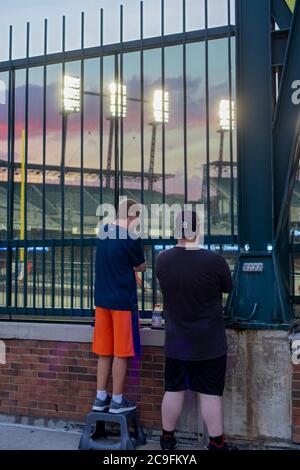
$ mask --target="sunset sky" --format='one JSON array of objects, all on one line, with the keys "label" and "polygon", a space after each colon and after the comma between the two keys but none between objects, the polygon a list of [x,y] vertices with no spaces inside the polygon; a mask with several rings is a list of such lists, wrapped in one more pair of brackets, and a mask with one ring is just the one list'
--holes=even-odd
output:
[{"label": "sunset sky", "polygon": [[[31,20],[31,56],[42,53],[42,34],[43,18],[47,17],[49,21],[49,52],[60,50],[60,29],[62,13],[67,15],[67,49],[79,48],[80,14],[83,2],[78,0],[48,0],[41,2],[34,0],[13,0],[3,7],[0,19],[0,37],[4,44],[8,24],[14,25],[14,57],[24,57],[24,34],[26,21]],[[187,88],[188,162],[189,196],[197,201],[200,197],[203,166],[206,160],[205,78],[204,49],[203,44],[189,45],[187,49]],[[167,181],[167,193],[182,193],[184,187],[183,172],[183,93],[182,70],[182,47],[166,48],[166,87],[170,94],[170,121],[166,127],[166,172],[175,176]],[[218,105],[221,98],[228,98],[228,44],[225,40],[211,41],[209,46],[210,138],[211,160],[217,160],[219,143],[218,126]],[[47,163],[59,165],[61,156],[61,126],[60,103],[61,65],[48,66],[47,107]],[[28,162],[42,163],[42,68],[30,70],[29,99],[29,137]],[[98,15],[100,7],[104,7],[104,17],[111,20],[105,23],[105,43],[118,41],[119,0],[85,0],[84,5],[86,16],[86,32],[85,43],[87,47],[98,44],[99,30]],[[160,50],[145,52],[145,96],[149,103],[145,105],[145,169],[149,166],[152,113],[151,102],[155,90],[161,86],[161,68]],[[135,171],[140,170],[140,104],[129,101],[127,116],[124,122],[124,170]],[[85,167],[99,168],[99,99],[87,96],[85,100],[84,149]],[[25,73],[21,69],[16,75],[15,161],[20,161],[21,147],[21,134],[24,124]],[[68,137],[66,151],[66,166],[80,166],[80,125],[79,114],[69,117]],[[130,97],[140,98],[139,52],[124,56],[124,79]],[[124,41],[137,38],[139,34],[139,2],[135,0],[124,0]],[[145,36],[160,35],[160,0],[144,0],[145,20]],[[166,18],[166,34],[182,31],[181,0],[165,0]],[[204,1],[186,0],[187,10],[187,29],[199,29],[204,27]],[[227,0],[208,0],[210,27],[227,24]],[[85,62],[85,90],[99,92],[99,58]],[[6,108],[0,105],[0,158],[6,159],[7,148],[6,137],[7,133]],[[104,69],[104,93],[114,76],[112,58],[105,58]],[[159,128],[155,171],[161,173],[161,136]],[[109,123],[105,119],[104,138],[104,167],[107,157]],[[67,64],[67,73],[79,76],[80,72],[79,62]],[[229,140],[225,140],[225,159],[229,158]],[[109,114],[108,102],[104,110],[105,116]],[[1,60],[5,59],[1,47]],[[234,9],[232,15],[234,23]]]},{"label": "sunset sky", "polygon": [[[25,30],[27,21],[31,22],[31,55],[42,54],[43,24],[44,17],[49,20],[49,51],[53,52],[59,50],[61,46],[61,16],[66,14],[67,22],[67,49],[78,48],[80,43],[80,14],[83,10],[86,15],[86,35],[85,40],[86,46],[98,45],[99,41],[99,12],[102,7],[104,11],[104,37],[105,43],[118,42],[119,38],[119,7],[122,3],[124,7],[124,41],[139,37],[139,0],[26,0],[12,0],[8,2],[1,1],[0,32],[0,60],[7,59],[7,48],[8,28],[10,24],[14,26],[14,57],[20,57],[25,55]],[[160,8],[161,0],[144,0],[144,36],[159,36],[161,31],[160,14]],[[182,0],[165,0],[165,33],[168,34],[182,31]],[[204,0],[186,0],[187,22],[187,30],[202,29],[204,25]],[[208,0],[209,26],[212,27],[227,24],[227,0]],[[235,0],[231,0],[231,23],[234,23],[234,6]]]}]

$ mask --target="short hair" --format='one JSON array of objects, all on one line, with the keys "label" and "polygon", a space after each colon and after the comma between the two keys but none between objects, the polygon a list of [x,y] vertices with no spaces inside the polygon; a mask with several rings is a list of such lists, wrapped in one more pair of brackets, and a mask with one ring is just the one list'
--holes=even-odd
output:
[{"label": "short hair", "polygon": [[200,220],[196,212],[192,210],[184,210],[176,217],[175,226],[175,238],[180,239],[185,239],[190,240],[194,239],[199,234],[200,224]]},{"label": "short hair", "polygon": [[[140,204],[135,200],[131,198],[126,198],[126,197],[119,202],[118,211],[118,217],[121,218],[128,218],[131,214],[132,216],[130,209],[134,206],[140,206]],[[141,211],[134,211],[134,215],[139,216]]]}]

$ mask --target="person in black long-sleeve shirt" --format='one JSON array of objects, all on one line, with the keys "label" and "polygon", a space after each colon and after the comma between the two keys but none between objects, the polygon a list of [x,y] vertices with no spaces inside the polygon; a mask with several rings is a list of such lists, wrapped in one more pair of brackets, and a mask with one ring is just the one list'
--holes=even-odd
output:
[{"label": "person in black long-sleeve shirt", "polygon": [[197,213],[184,211],[177,219],[176,224],[180,228],[182,236],[176,247],[163,252],[157,258],[156,270],[163,296],[165,321],[165,352],[166,356],[165,377],[165,393],[162,405],[162,413],[163,433],[161,437],[161,448],[170,450],[176,448],[175,428],[184,404],[184,391],[188,389],[200,393],[202,415],[207,426],[210,438],[209,450],[226,450],[230,448],[224,441],[222,399],[225,380],[227,350],[222,301],[222,294],[231,292],[233,285],[230,270],[227,263],[223,257],[213,252],[198,248],[197,241],[199,226]]}]

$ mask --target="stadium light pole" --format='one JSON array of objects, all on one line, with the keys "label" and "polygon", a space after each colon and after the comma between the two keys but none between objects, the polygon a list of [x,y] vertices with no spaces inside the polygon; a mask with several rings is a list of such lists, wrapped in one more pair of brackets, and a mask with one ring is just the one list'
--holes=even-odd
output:
[{"label": "stadium light pole", "polygon": [[63,122],[62,129],[62,147],[61,166],[63,167],[65,164],[66,144],[67,138],[68,116],[73,113],[79,113],[81,110],[81,78],[68,75],[64,75],[63,80],[62,105]]},{"label": "stadium light pole", "polygon": [[110,121],[109,142],[108,146],[107,167],[106,184],[106,188],[110,188],[111,182],[111,172],[112,156],[113,140],[115,124],[119,118],[125,118],[127,114],[127,89],[126,85],[120,83],[112,82],[109,86],[110,108],[110,115],[107,119]]},{"label": "stadium light pole", "polygon": [[220,211],[219,205],[222,198],[220,187],[222,177],[222,173],[224,156],[224,146],[225,134],[234,130],[235,126],[235,102],[231,100],[231,110],[230,107],[230,100],[226,99],[221,99],[219,105],[219,128],[216,132],[220,134],[219,159],[218,157],[218,172],[217,176],[218,180],[217,193],[217,205],[219,213],[218,216],[223,214],[223,206]]},{"label": "stadium light pole", "polygon": [[165,91],[161,89],[154,90],[153,105],[153,120],[150,124],[152,128],[152,133],[150,154],[149,173],[148,186],[148,190],[151,191],[153,190],[153,179],[155,159],[156,136],[157,132],[157,126],[169,122],[169,92]]}]

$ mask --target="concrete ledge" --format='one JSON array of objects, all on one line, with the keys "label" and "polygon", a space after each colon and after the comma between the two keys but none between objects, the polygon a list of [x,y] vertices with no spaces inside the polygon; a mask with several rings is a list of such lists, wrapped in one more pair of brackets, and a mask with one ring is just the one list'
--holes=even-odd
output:
[{"label": "concrete ledge", "polygon": [[[68,342],[91,343],[93,335],[93,327],[89,325],[38,323],[14,322],[0,322],[0,339],[5,340],[11,339],[34,340],[49,341]],[[164,345],[164,330],[153,330],[150,328],[141,328],[141,344],[147,346],[155,346],[160,347]]]}]

